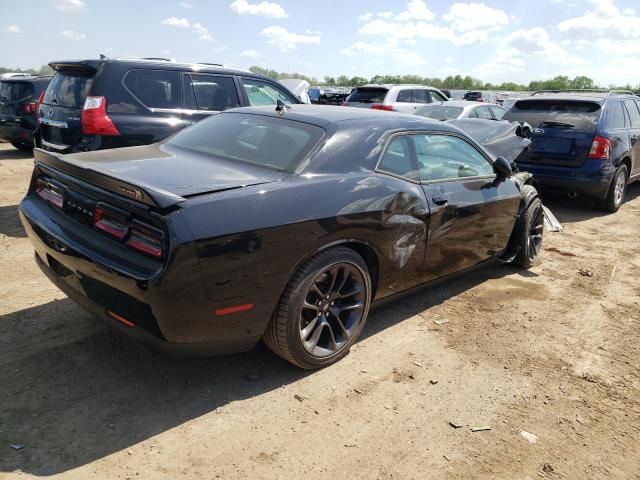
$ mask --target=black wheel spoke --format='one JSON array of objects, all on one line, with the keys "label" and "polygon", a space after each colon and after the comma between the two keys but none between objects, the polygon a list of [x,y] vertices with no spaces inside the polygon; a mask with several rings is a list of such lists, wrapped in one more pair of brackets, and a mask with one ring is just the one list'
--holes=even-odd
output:
[{"label": "black wheel spoke", "polygon": [[316,327],[308,341],[309,349],[310,352],[314,352],[313,351],[317,346],[321,336],[324,328],[326,325],[323,321],[322,323]]},{"label": "black wheel spoke", "polygon": [[[319,318],[319,316],[315,316],[301,331],[301,339],[306,342],[309,336],[316,326],[318,322]],[[320,329],[319,325],[317,329]]]},{"label": "black wheel spoke", "polygon": [[309,302],[305,300],[303,304],[303,309],[307,309],[316,311],[317,313],[319,309],[320,308],[316,305],[312,304]]},{"label": "black wheel spoke", "polygon": [[353,310],[362,309],[364,306],[362,302],[359,302],[348,305],[345,305],[340,307],[340,311],[342,312],[343,311]]},{"label": "black wheel spoke", "polygon": [[357,285],[345,293],[340,294],[335,298],[342,299],[343,299],[351,297],[359,294],[363,291],[363,287],[359,285]]}]

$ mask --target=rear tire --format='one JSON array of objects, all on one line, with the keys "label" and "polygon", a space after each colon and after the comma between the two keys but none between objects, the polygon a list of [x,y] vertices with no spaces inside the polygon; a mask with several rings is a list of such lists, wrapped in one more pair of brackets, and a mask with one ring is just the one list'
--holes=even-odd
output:
[{"label": "rear tire", "polygon": [[528,202],[522,217],[523,224],[520,230],[516,245],[518,253],[513,261],[514,264],[522,268],[529,268],[536,264],[542,251],[542,243],[544,231],[544,213],[541,200],[538,196],[537,191],[534,187],[528,185],[524,187],[524,197]]},{"label": "rear tire", "polygon": [[614,213],[619,209],[623,202],[626,191],[628,172],[627,166],[623,164],[619,166],[614,175],[605,199],[598,202],[598,207],[605,212]]},{"label": "rear tire", "polygon": [[21,151],[29,151],[33,150],[34,146],[31,144],[25,143],[11,142],[12,145],[17,149]]},{"label": "rear tire", "polygon": [[369,272],[365,262],[357,253],[347,247],[334,247],[319,253],[305,262],[292,277],[284,292],[274,315],[266,329],[264,336],[265,343],[276,354],[293,364],[306,369],[317,369],[333,364],[348,354],[350,348],[358,338],[366,321],[371,301],[371,281]]}]

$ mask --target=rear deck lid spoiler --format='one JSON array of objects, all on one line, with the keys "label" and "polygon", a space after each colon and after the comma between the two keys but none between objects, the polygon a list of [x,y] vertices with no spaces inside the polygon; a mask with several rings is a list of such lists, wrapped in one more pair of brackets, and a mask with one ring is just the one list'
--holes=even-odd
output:
[{"label": "rear deck lid spoiler", "polygon": [[182,196],[139,182],[133,184],[90,168],[79,162],[74,161],[64,155],[35,148],[34,153],[35,162],[54,168],[74,177],[109,191],[150,206],[162,209],[176,205],[186,200]]},{"label": "rear deck lid spoiler", "polygon": [[91,73],[95,73],[103,62],[102,60],[68,60],[63,61],[53,61],[48,64],[50,67],[56,71],[63,70],[71,70],[90,71]]}]

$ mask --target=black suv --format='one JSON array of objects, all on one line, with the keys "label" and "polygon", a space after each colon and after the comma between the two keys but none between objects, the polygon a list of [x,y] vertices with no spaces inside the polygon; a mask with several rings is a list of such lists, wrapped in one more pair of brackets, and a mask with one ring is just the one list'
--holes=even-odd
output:
[{"label": "black suv", "polygon": [[484,102],[482,92],[478,91],[469,91],[464,94],[463,99],[467,101],[471,101]]},{"label": "black suv", "polygon": [[565,193],[571,198],[581,195],[596,200],[601,209],[611,212],[617,211],[623,200],[627,184],[640,178],[640,100],[629,91],[581,91],[536,91],[532,96],[518,100],[503,118],[510,121],[527,121],[532,127],[532,149],[524,152],[517,160],[519,167],[534,174],[543,190],[553,190]]},{"label": "black suv", "polygon": [[44,96],[39,112],[41,147],[47,150],[65,153],[150,144],[161,140],[185,127],[220,111],[235,107],[276,104],[278,100],[288,104],[301,103],[295,95],[272,79],[246,71],[229,69],[219,65],[177,63],[162,59],[112,59],[102,58],[98,60],[54,61],[49,64],[56,72]]},{"label": "black suv", "polygon": [[37,125],[37,107],[39,98],[51,80],[50,76],[17,75],[7,78],[0,78],[0,139],[10,142],[15,147],[21,150],[31,150],[35,144],[33,135]]}]

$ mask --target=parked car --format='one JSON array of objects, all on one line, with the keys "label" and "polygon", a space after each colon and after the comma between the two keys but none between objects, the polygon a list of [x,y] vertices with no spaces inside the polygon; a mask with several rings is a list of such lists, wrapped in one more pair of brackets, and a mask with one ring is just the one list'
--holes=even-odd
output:
[{"label": "parked car", "polygon": [[277,355],[303,368],[319,368],[344,357],[363,329],[372,302],[496,259],[528,268],[540,253],[543,231],[543,209],[529,173],[513,173],[508,159],[491,157],[480,145],[454,126],[417,117],[329,106],[283,105],[235,109],[217,114],[155,145],[64,155],[37,149],[32,182],[19,208],[21,220],[34,247],[36,262],[47,276],[73,300],[122,333],[155,348],[182,353],[217,353],[247,350],[262,338]]},{"label": "parked car", "polygon": [[477,118],[489,120],[501,120],[507,110],[496,104],[489,104],[480,102],[460,101],[452,100],[423,106],[415,110],[415,114],[438,120],[448,120],[466,118]]},{"label": "parked car", "polygon": [[290,104],[300,103],[299,99],[285,87],[272,79],[246,71],[230,69],[219,65],[177,63],[160,59],[114,59],[102,58],[98,60],[56,61],[49,64],[56,72],[43,98],[39,116],[42,149],[64,153],[149,144],[162,140],[183,128],[222,110],[240,106],[276,104],[277,100]]},{"label": "parked car", "polygon": [[0,81],[0,139],[9,142],[16,148],[20,150],[33,150],[34,142],[33,133],[37,125],[37,105],[38,99],[52,78],[48,76],[12,75],[5,74]]},{"label": "parked car", "polygon": [[534,174],[543,189],[563,192],[573,198],[579,195],[596,200],[599,208],[609,212],[617,212],[623,201],[627,184],[640,178],[640,100],[629,91],[543,91],[517,101],[504,117],[509,120],[526,121],[532,125],[532,150],[524,152],[518,160],[518,166]]},{"label": "parked car", "polygon": [[393,85],[369,84],[354,89],[343,104],[343,106],[366,108],[404,113],[414,113],[417,109],[425,104],[436,102],[442,102],[448,99],[442,92],[435,88],[421,85]]},{"label": "parked car", "polygon": [[463,99],[463,100],[470,101],[479,102],[483,102],[483,93],[480,91],[469,91],[464,94]]}]

